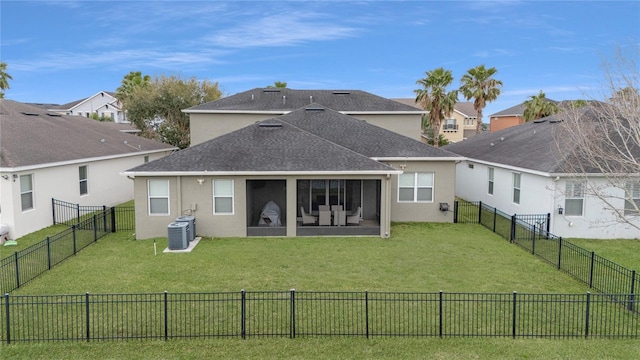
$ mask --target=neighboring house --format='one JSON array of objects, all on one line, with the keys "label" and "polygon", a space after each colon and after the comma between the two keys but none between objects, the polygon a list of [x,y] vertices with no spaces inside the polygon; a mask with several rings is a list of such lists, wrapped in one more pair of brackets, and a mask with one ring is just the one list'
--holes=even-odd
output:
[{"label": "neighboring house", "polygon": [[[570,158],[558,148],[555,142],[562,137],[559,117],[551,116],[495,132],[485,133],[463,142],[446,146],[442,148],[468,158],[457,165],[456,174],[456,196],[469,201],[481,201],[508,214],[539,214],[550,213],[550,232],[558,236],[574,238],[639,238],[640,234],[637,229],[628,224],[616,222],[616,218],[610,211],[606,210],[602,200],[584,193],[587,183],[579,178],[579,174],[571,173]],[[603,174],[592,173],[587,180],[596,187],[606,185]],[[625,202],[623,198],[612,199],[611,204],[619,209],[625,209]],[[635,224],[640,225],[640,217],[629,215],[628,219]],[[621,193],[622,189],[611,189],[611,194]],[[570,146],[561,142],[559,146]]]},{"label": "neighboring house", "polygon": [[[239,115],[235,117],[242,126],[226,123],[226,129],[237,127],[206,141],[201,136],[197,144],[166,157],[128,170],[123,175],[135,178],[136,238],[167,237],[167,226],[180,215],[192,215],[196,218],[198,235],[211,237],[361,235],[389,237],[391,221],[453,222],[453,214],[442,207],[453,209],[455,164],[464,159],[447,151],[423,144],[419,141],[312,102],[278,117],[278,109],[271,118],[257,121],[249,115],[250,121]],[[219,118],[207,119],[192,108],[187,110],[193,118],[196,113],[200,123],[213,122]],[[229,103],[223,99],[196,108],[216,109],[216,102]],[[263,115],[268,112],[255,108],[255,112]],[[380,108],[381,113],[389,113],[388,109]],[[242,95],[251,98],[251,91]],[[333,207],[332,212],[322,207]],[[273,108],[267,102],[265,108]],[[214,128],[207,133],[212,136]],[[246,109],[237,112],[247,113]]]},{"label": "neighboring house", "polygon": [[119,123],[128,123],[125,112],[122,109],[122,104],[115,98],[115,93],[111,92],[102,91],[90,97],[61,105],[54,105],[47,108],[49,112],[57,113],[63,115],[74,115],[83,116],[89,118],[94,114],[100,117],[109,118],[114,122]]},{"label": "neighboring house", "polygon": [[[490,132],[494,132],[514,126],[523,124],[525,123],[524,114],[525,107],[524,102],[514,106],[496,113],[489,116],[490,120]],[[547,101],[557,104],[560,102],[551,99],[547,99]]]},{"label": "neighboring house", "polygon": [[244,92],[183,110],[190,115],[190,124],[191,144],[195,145],[224,134],[272,117],[285,114],[310,104],[316,103],[342,113],[365,121],[369,123],[420,141],[421,127],[421,117],[426,111],[360,90],[296,90],[285,88],[256,88]]},{"label": "neighboring house", "polygon": [[[457,102],[454,107],[454,111],[445,118],[441,124],[440,130],[440,134],[451,143],[462,141],[472,136],[476,135],[476,123],[477,115],[472,102]],[[392,100],[394,100],[420,109],[413,98],[397,98]],[[423,133],[420,140],[424,143],[427,143],[429,139],[427,139]]]},{"label": "neighboring house", "polygon": [[48,112],[42,108],[4,99],[0,103],[0,223],[10,226],[10,238],[17,238],[52,224],[52,197],[82,205],[113,205],[133,199],[133,181],[119,175],[122,171],[140,164],[163,157],[175,149],[171,146],[130,134],[131,127],[127,125],[95,121],[76,116],[69,116]]}]

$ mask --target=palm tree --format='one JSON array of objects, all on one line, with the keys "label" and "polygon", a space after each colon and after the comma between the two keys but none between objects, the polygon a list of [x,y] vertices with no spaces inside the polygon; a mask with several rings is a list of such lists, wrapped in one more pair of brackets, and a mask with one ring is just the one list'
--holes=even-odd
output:
[{"label": "palm tree", "polygon": [[524,107],[523,115],[525,122],[541,118],[552,115],[558,112],[559,108],[555,103],[548,99],[546,97],[544,92],[540,90],[539,94],[530,96],[528,100],[523,103]]},{"label": "palm tree", "polygon": [[422,85],[421,89],[413,90],[416,94],[416,103],[425,110],[429,111],[428,117],[431,128],[434,129],[433,134],[433,146],[439,147],[439,138],[441,123],[445,118],[445,116],[452,112],[457,101],[458,91],[454,90],[447,92],[445,88],[453,82],[453,76],[451,71],[443,68],[437,68],[437,69],[425,72],[426,78],[417,80],[416,84]]},{"label": "palm tree", "polygon": [[0,98],[4,98],[4,90],[9,89],[10,87],[8,80],[13,80],[13,78],[6,72],[7,64],[4,62],[0,62]]},{"label": "palm tree", "polygon": [[498,72],[494,67],[486,69],[484,65],[480,65],[470,69],[462,77],[460,90],[467,101],[474,98],[474,108],[476,111],[476,133],[482,132],[482,122],[483,110],[489,102],[495,101],[501,92],[502,82],[491,77]]},{"label": "palm tree", "polygon": [[274,85],[270,85],[266,87],[268,88],[286,88],[287,86],[287,82],[276,81],[275,80]]}]

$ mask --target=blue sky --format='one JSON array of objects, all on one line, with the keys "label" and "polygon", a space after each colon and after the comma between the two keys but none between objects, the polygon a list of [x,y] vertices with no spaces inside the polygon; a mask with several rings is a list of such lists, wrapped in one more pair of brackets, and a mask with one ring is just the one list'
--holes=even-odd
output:
[{"label": "blue sky", "polygon": [[304,1],[179,1],[3,1],[1,5],[0,59],[8,64],[7,71],[13,78],[4,97],[18,101],[62,104],[87,97],[101,91],[115,91],[127,73],[137,70],[150,75],[179,75],[218,82],[225,96],[284,80],[292,89],[359,89],[390,98],[415,96],[416,80],[425,77],[426,71],[441,67],[452,70],[455,79],[451,88],[458,88],[460,78],[468,69],[481,64],[498,69],[496,77],[505,83],[500,98],[486,107],[485,116],[518,104],[542,90],[552,99],[559,100],[593,97],[603,80],[602,61],[612,56],[617,48],[640,40],[640,1]]}]

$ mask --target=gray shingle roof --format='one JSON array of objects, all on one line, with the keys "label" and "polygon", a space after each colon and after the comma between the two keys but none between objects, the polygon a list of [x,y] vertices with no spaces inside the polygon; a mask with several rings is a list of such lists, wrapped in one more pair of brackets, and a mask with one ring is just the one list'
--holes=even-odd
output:
[{"label": "gray shingle roof", "polygon": [[7,168],[28,166],[98,157],[113,156],[173,149],[172,146],[123,132],[121,127],[117,127],[110,123],[105,123],[77,116],[68,116],[48,113],[45,109],[14,101],[3,99],[0,103],[0,142],[1,148],[0,167]]},{"label": "gray shingle roof", "polygon": [[433,146],[426,145],[418,141],[385,129],[370,124],[365,121],[335,111],[317,104],[313,104],[280,117],[278,118],[330,141],[372,158],[408,157],[435,158],[458,157],[457,155]]},{"label": "gray shingle roof", "polygon": [[260,122],[183,150],[161,159],[133,168],[129,172],[321,172],[371,172],[384,173],[395,169],[371,158],[376,157],[425,157],[447,159],[460,157],[452,153],[427,145],[316,104],[313,104],[285,115]]},{"label": "gray shingle roof", "polygon": [[[567,155],[569,151],[559,150],[555,139],[562,139],[562,131],[567,131],[561,125],[562,113],[540,119],[494,132],[485,132],[461,142],[445,146],[444,149],[472,159],[511,166],[553,174],[568,173],[572,167],[568,165],[570,161],[574,161]],[[588,106],[581,110],[582,114],[581,121],[587,121],[592,114]],[[568,147],[572,145],[559,141],[560,146]]]},{"label": "gray shingle roof", "polygon": [[185,112],[219,111],[251,111],[280,112],[285,113],[303,107],[312,103],[317,103],[337,111],[344,112],[405,112],[420,113],[420,109],[369,93],[359,90],[296,90],[285,88],[256,88],[244,92],[186,109]]},{"label": "gray shingle roof", "polygon": [[[476,117],[477,113],[473,107],[473,102],[455,102],[454,109],[467,117]],[[414,98],[393,98],[392,100],[420,109],[422,109],[416,103]]]},{"label": "gray shingle roof", "polygon": [[[516,105],[498,112],[490,115],[489,114],[489,118],[493,117],[510,116],[522,116],[524,112],[525,108],[524,105],[524,101],[523,103]],[[555,100],[549,99],[545,99],[549,102],[556,104],[560,103],[559,102]]]}]

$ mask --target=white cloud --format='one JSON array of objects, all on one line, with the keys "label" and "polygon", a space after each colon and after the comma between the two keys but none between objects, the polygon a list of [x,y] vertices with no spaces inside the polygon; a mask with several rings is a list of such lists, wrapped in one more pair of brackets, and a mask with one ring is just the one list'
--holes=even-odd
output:
[{"label": "white cloud", "polygon": [[242,24],[232,28],[221,30],[203,39],[212,45],[235,48],[296,45],[305,42],[331,40],[354,36],[359,32],[357,28],[336,24],[334,18],[330,21],[323,21],[321,14],[309,12],[288,12],[272,15],[268,15],[256,20],[248,19]]}]

